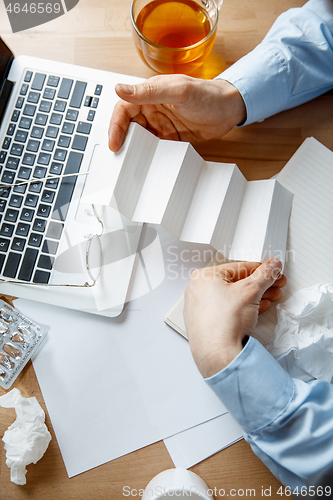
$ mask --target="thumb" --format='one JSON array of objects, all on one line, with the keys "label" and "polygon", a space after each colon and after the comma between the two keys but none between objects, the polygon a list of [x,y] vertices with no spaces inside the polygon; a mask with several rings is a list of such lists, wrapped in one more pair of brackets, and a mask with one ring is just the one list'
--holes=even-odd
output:
[{"label": "thumb", "polygon": [[256,289],[257,298],[261,298],[265,291],[273,285],[276,280],[280,277],[282,269],[282,263],[277,259],[273,258],[262,263],[246,280],[254,285]]},{"label": "thumb", "polygon": [[168,104],[177,104],[181,97],[179,94],[183,94],[183,89],[185,77],[183,75],[175,76],[171,80],[169,75],[160,75],[150,78],[141,83],[134,85],[119,83],[115,86],[115,91],[120,98],[131,103],[138,104],[157,104],[161,103]]}]

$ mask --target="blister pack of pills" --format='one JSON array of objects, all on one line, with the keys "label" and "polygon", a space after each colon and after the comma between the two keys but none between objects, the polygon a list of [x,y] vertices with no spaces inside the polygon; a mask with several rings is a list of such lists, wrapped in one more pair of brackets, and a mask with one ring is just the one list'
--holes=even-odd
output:
[{"label": "blister pack of pills", "polygon": [[24,315],[19,311],[2,300],[0,300],[0,386],[7,390],[10,387],[21,372],[29,360],[39,347],[47,334],[47,329],[43,326],[38,324]]}]

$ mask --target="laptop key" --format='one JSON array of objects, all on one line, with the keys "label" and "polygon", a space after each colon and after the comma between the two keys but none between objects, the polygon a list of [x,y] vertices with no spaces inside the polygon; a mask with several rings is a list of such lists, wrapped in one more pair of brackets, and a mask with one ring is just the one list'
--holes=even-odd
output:
[{"label": "laptop key", "polygon": [[23,208],[21,213],[20,220],[22,220],[26,222],[31,222],[34,216],[35,212],[33,209],[25,208]]},{"label": "laptop key", "polygon": [[58,136],[59,128],[54,126],[48,126],[46,133],[46,137],[52,138],[56,138]]},{"label": "laptop key", "polygon": [[3,272],[3,276],[6,277],[11,278],[15,278],[17,273],[20,261],[22,256],[18,253],[10,252],[8,256],[6,264]]},{"label": "laptop key", "polygon": [[53,266],[54,261],[54,257],[52,257],[49,255],[47,255],[41,254],[38,262],[37,267],[48,270],[51,270]]},{"label": "laptop key", "polygon": [[62,133],[71,134],[73,133],[75,127],[74,123],[66,122],[63,125],[62,129]]},{"label": "laptop key", "polygon": [[0,199],[0,212],[4,212],[7,202],[7,200],[5,199]]},{"label": "laptop key", "polygon": [[56,101],[54,105],[54,111],[64,112],[66,108],[67,104],[67,102],[62,100],[56,100]]},{"label": "laptop key", "polygon": [[0,235],[2,236],[11,237],[13,233],[14,229],[15,226],[13,224],[7,223],[4,222],[1,227],[0,231]]},{"label": "laptop key", "polygon": [[10,146],[11,142],[11,137],[5,137],[3,142],[2,147],[4,150],[8,150]]},{"label": "laptop key", "polygon": [[24,97],[18,97],[16,103],[15,107],[19,109],[21,109],[23,107],[24,101]]},{"label": "laptop key", "polygon": [[81,81],[77,81],[75,85],[74,89],[70,103],[70,107],[79,108],[81,107],[82,102],[87,85],[86,83]]},{"label": "laptop key", "polygon": [[29,153],[25,153],[22,160],[22,164],[30,166],[33,166],[36,158],[36,155]]},{"label": "laptop key", "polygon": [[41,233],[45,231],[46,224],[46,220],[44,219],[40,219],[36,218],[33,225],[33,230]]},{"label": "laptop key", "polygon": [[14,123],[10,123],[7,130],[7,135],[12,136],[13,136],[16,126]]},{"label": "laptop key", "polygon": [[22,223],[20,222],[17,226],[15,233],[21,236],[26,237],[28,234],[30,229],[30,225],[28,224]]},{"label": "laptop key", "polygon": [[9,240],[5,238],[0,237],[0,252],[7,252],[7,251],[9,247],[10,240]]},{"label": "laptop key", "polygon": [[15,176],[15,172],[9,170],[5,170],[2,175],[1,181],[6,184],[12,184],[14,180]]},{"label": "laptop key", "polygon": [[11,247],[12,250],[21,251],[23,251],[25,246],[26,240],[22,238],[15,237],[13,240]]},{"label": "laptop key", "polygon": [[25,251],[19,275],[18,274],[18,279],[25,281],[30,281],[38,254],[38,250],[34,248],[31,248],[27,247]]},{"label": "laptop key", "polygon": [[50,277],[50,273],[48,272],[37,269],[34,276],[33,281],[34,283],[39,284],[48,284]]},{"label": "laptop key", "polygon": [[51,155],[50,154],[41,152],[38,157],[37,163],[44,165],[48,165],[50,161],[51,157]]},{"label": "laptop key", "polygon": [[41,94],[38,92],[30,91],[27,98],[27,102],[34,104],[37,104],[39,102],[40,96]]},{"label": "laptop key", "polygon": [[81,151],[85,151],[87,142],[88,141],[88,137],[80,135],[75,135],[74,138],[72,145],[72,149],[78,150]]},{"label": "laptop key", "polygon": [[48,217],[50,213],[51,209],[51,206],[43,204],[40,204],[37,211],[37,216],[40,217]]},{"label": "laptop key", "polygon": [[14,110],[11,118],[11,121],[16,123],[18,120],[20,115],[20,111],[18,110]]},{"label": "laptop key", "polygon": [[14,143],[11,148],[10,153],[11,154],[15,156],[21,156],[24,148],[24,145],[20,144]]},{"label": "laptop key", "polygon": [[6,159],[7,155],[7,152],[5,151],[1,151],[0,154],[0,163],[4,163]]},{"label": "laptop key", "polygon": [[34,182],[29,184],[29,192],[36,193],[40,193],[40,192],[42,188],[42,183],[40,182]]},{"label": "laptop key", "polygon": [[13,189],[13,191],[17,193],[24,194],[27,188],[27,184],[22,184],[21,182],[17,182],[19,183],[16,183]]},{"label": "laptop key", "polygon": [[22,196],[13,194],[11,197],[9,202],[9,206],[17,208],[20,208],[22,204],[23,198]]},{"label": "laptop key", "polygon": [[22,130],[18,130],[15,135],[15,141],[22,143],[25,143],[27,139],[28,135],[28,132]]},{"label": "laptop key", "polygon": [[47,232],[46,237],[55,239],[60,240],[61,236],[63,231],[64,225],[60,223],[52,221],[50,221]]},{"label": "laptop key", "polygon": [[78,111],[76,110],[69,109],[66,114],[66,120],[72,121],[76,121],[78,117]]},{"label": "laptop key", "polygon": [[58,148],[55,151],[54,155],[54,159],[60,161],[65,161],[67,154],[67,150],[62,149]]},{"label": "laptop key", "polygon": [[19,127],[23,129],[30,129],[32,123],[32,119],[30,118],[22,117],[19,124]]},{"label": "laptop key", "polygon": [[45,74],[37,73],[36,73],[32,83],[31,88],[32,90],[36,90],[41,91],[43,87],[46,76]]},{"label": "laptop key", "polygon": [[11,157],[9,157],[6,164],[6,168],[13,169],[11,170],[16,170],[19,164],[19,158]]},{"label": "laptop key", "polygon": [[64,164],[56,162],[52,162],[49,172],[53,175],[60,175],[62,171]]},{"label": "laptop key", "polygon": [[31,104],[26,104],[23,111],[23,115],[27,116],[31,116],[33,117],[36,111],[37,107],[35,105]]},{"label": "laptop key", "polygon": [[33,177],[38,178],[40,179],[45,177],[47,170],[45,167],[36,166],[34,170]]},{"label": "laptop key", "polygon": [[42,142],[42,147],[41,149],[45,151],[52,152],[54,148],[55,144],[56,143],[52,140],[48,139],[44,139],[43,144]]},{"label": "laptop key", "polygon": [[44,190],[42,196],[41,201],[47,203],[52,203],[54,199],[55,194],[54,191],[52,191]]},{"label": "laptop key", "polygon": [[90,110],[87,117],[87,120],[92,122],[94,120],[96,112],[95,110]]},{"label": "laptop key", "polygon": [[25,75],[24,82],[28,82],[28,84],[31,80],[33,75],[33,72],[31,71],[27,71]]},{"label": "laptop key", "polygon": [[32,152],[37,152],[39,148],[40,144],[40,141],[34,139],[30,139],[28,142],[26,150]]},{"label": "laptop key", "polygon": [[20,167],[17,178],[18,177],[20,179],[27,180],[29,179],[31,175],[32,169],[27,167]]},{"label": "laptop key", "polygon": [[25,96],[27,93],[29,86],[25,83],[23,84],[22,85],[20,91],[20,95],[21,95]]},{"label": "laptop key", "polygon": [[70,94],[73,83],[73,80],[65,78],[63,78],[59,89],[58,95],[57,97],[61,99],[68,99]]},{"label": "laptop key", "polygon": [[60,79],[60,78],[56,76],[50,75],[47,82],[47,85],[53,87],[57,87],[59,83]]},{"label": "laptop key", "polygon": [[90,134],[91,128],[91,124],[89,123],[84,122],[80,121],[78,124],[77,129],[76,131],[81,134]]},{"label": "laptop key", "polygon": [[68,148],[70,144],[71,140],[71,138],[72,137],[68,136],[61,135],[59,138],[58,142],[58,146],[62,147],[63,148]]},{"label": "laptop key", "polygon": [[43,94],[43,99],[53,100],[55,96],[55,89],[46,87]]},{"label": "laptop key", "polygon": [[43,246],[42,248],[42,252],[48,254],[55,255],[57,251],[58,247],[58,242],[56,241],[48,240],[44,240]]},{"label": "laptop key", "polygon": [[19,211],[17,210],[8,208],[5,215],[4,220],[8,222],[15,223],[18,217]]},{"label": "laptop key", "polygon": [[48,101],[41,101],[41,103],[39,107],[39,111],[49,113],[51,109],[52,105],[52,103]]},{"label": "laptop key", "polygon": [[41,139],[43,135],[44,131],[44,129],[40,127],[35,126],[32,128],[31,135],[32,138]]},{"label": "laptop key", "polygon": [[43,240],[43,235],[34,233],[31,233],[28,243],[30,246],[39,247],[41,246],[42,238]]},{"label": "laptop key", "polygon": [[33,194],[28,194],[26,197],[24,205],[30,207],[35,208],[37,205],[39,197],[37,195]]},{"label": "laptop key", "polygon": [[35,123],[38,125],[42,125],[44,126],[46,124],[48,117],[47,115],[41,113],[37,113],[35,120]]},{"label": "laptop key", "polygon": [[52,113],[51,117],[50,118],[50,124],[56,125],[60,125],[62,121],[63,115],[62,115],[58,113]]}]

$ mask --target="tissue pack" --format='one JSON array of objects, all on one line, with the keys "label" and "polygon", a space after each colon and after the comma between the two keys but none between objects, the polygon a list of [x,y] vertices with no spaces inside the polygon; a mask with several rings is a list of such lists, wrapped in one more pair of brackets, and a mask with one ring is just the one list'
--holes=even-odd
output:
[{"label": "tissue pack", "polygon": [[12,307],[2,300],[0,300],[0,386],[7,390],[10,387],[34,353],[36,352],[47,333],[46,329],[31,320],[16,309]]}]

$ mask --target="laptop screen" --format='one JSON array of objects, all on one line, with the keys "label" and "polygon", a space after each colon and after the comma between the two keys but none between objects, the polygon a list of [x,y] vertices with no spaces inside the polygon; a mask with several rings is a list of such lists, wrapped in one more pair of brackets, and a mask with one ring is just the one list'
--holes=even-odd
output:
[{"label": "laptop screen", "polygon": [[4,81],[4,80],[8,74],[12,60],[13,60],[13,55],[9,48],[7,47],[1,38],[0,39],[0,87],[1,89]]},{"label": "laptop screen", "polygon": [[14,58],[13,54],[0,37],[0,123],[6,107],[6,104],[9,98],[12,85],[10,85],[6,79],[10,69],[11,64]]}]

